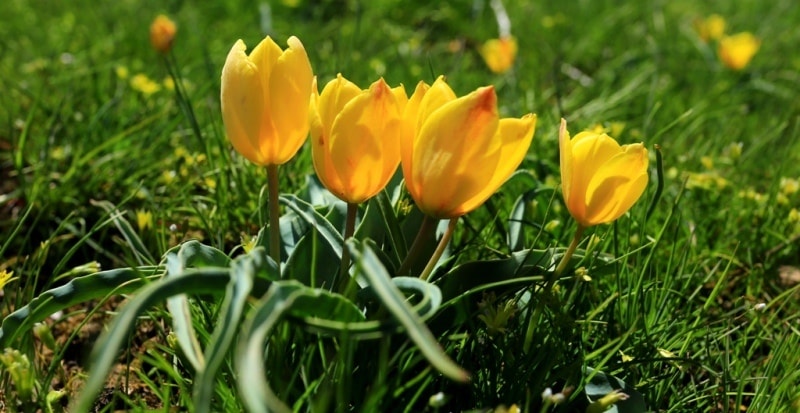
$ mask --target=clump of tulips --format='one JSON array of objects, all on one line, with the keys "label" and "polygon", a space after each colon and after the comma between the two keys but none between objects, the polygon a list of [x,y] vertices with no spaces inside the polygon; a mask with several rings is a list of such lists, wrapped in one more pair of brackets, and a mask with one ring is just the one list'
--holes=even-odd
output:
[{"label": "clump of tulips", "polygon": [[[493,86],[482,87],[464,96],[458,97],[441,76],[431,86],[421,81],[409,97],[403,86],[391,87],[381,78],[364,90],[339,74],[319,92],[303,44],[294,36],[288,40],[289,49],[283,50],[268,36],[248,55],[241,39],[233,46],[223,67],[221,95],[223,119],[228,139],[236,150],[253,163],[267,167],[268,177],[272,258],[280,262],[278,245],[277,166],[286,162],[299,150],[310,131],[313,164],[318,178],[328,190],[349,205],[344,238],[352,237],[358,205],[382,191],[401,164],[406,189],[425,216],[418,240],[433,228],[438,219],[449,219],[450,223],[426,269],[418,276],[426,280],[450,238],[458,219],[483,204],[509,177],[523,160],[534,135],[536,115],[528,114],[518,118],[500,118]],[[642,143],[622,146],[606,134],[583,132],[571,139],[562,120],[559,137],[563,197],[569,211],[578,224],[575,238],[555,272],[562,272],[586,228],[616,220],[638,200],[647,185],[648,155]],[[404,276],[417,254],[419,242],[415,242],[397,273]],[[344,251],[341,276],[346,277],[349,256]]]}]

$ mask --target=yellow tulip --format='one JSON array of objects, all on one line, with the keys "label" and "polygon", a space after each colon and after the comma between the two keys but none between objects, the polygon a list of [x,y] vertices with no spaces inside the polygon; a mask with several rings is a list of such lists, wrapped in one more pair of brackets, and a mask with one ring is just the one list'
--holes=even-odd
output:
[{"label": "yellow tulip", "polygon": [[306,52],[300,40],[293,36],[288,39],[288,48],[284,51],[268,36],[255,47],[249,56],[245,53],[246,47],[242,39],[236,42],[229,53],[222,71],[221,84],[221,107],[226,133],[234,148],[247,159],[260,166],[284,164],[293,157],[307,138],[309,127],[309,103],[312,92],[313,75]]},{"label": "yellow tulip", "polygon": [[405,126],[401,144],[402,166],[407,188],[418,206],[424,213],[435,218],[453,218],[466,214],[479,206],[495,192],[516,169],[526,154],[533,137],[537,116],[529,114],[519,119],[513,118],[499,119],[496,95],[493,86],[483,87],[459,99],[441,77],[431,86],[420,83],[407,104],[404,113]]},{"label": "yellow tulip", "polygon": [[489,40],[482,45],[480,52],[485,62],[491,71],[495,73],[503,73],[507,71],[513,66],[517,52],[517,43],[514,37],[501,37],[503,38]]},{"label": "yellow tulip", "polygon": [[177,29],[175,23],[165,15],[158,15],[151,24],[150,29],[150,39],[152,47],[157,51],[161,53],[166,53],[171,49]]},{"label": "yellow tulip", "polygon": [[720,41],[718,47],[718,55],[722,62],[728,67],[734,70],[740,70],[747,66],[750,61],[757,52],[760,46],[760,42],[755,36],[748,32],[744,32],[733,35],[723,37]]},{"label": "yellow tulip", "polygon": [[321,94],[313,93],[311,104],[311,123],[312,157],[317,175],[325,187],[339,198],[349,203],[356,204],[371,198],[385,187],[397,169],[400,162],[400,138],[402,131],[402,111],[407,99],[403,86],[391,89],[382,78],[375,82],[365,91],[340,75],[326,85]]},{"label": "yellow tulip", "polygon": [[614,221],[630,209],[643,193],[648,181],[648,152],[641,143],[621,146],[612,138],[604,133],[582,132],[571,139],[566,128],[566,122],[562,119],[559,135],[561,177],[563,197],[570,213],[583,228]]}]

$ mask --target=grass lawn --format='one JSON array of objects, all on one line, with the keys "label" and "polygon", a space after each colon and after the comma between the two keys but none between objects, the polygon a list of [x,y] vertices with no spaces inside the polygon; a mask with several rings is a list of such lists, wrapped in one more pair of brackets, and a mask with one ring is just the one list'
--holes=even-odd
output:
[{"label": "grass lawn", "polygon": [[[0,299],[0,411],[301,412],[777,412],[800,411],[800,57],[800,9],[793,0],[504,2],[508,27],[495,1],[299,0],[202,2],[5,0],[0,3]],[[232,45],[242,38],[249,54],[267,34],[284,50],[291,35],[301,39],[322,96],[313,99],[310,137],[290,160],[276,168],[256,164],[234,148],[231,125],[221,106],[246,108],[244,100],[221,101],[220,87],[235,88],[220,76]],[[393,93],[375,92],[387,106],[342,127],[365,136],[380,114],[396,120],[377,135],[399,137],[384,151],[404,163],[369,200],[341,200],[311,147],[330,137],[325,86],[340,74],[364,91],[382,77]],[[597,152],[574,149],[566,167],[562,118],[575,142],[581,130],[608,144],[606,133],[646,163],[647,187],[630,209],[621,205],[638,197],[620,192],[637,173],[633,164],[619,164],[596,192],[602,208],[619,210],[613,218],[591,222],[592,211],[575,211],[581,176],[601,177]],[[517,45],[508,71],[491,71],[480,51],[507,29]],[[406,123],[419,81],[431,86],[429,96],[453,96],[447,115],[424,99],[417,129]],[[178,25],[173,42],[159,52],[150,44],[150,25],[162,13]],[[506,152],[505,140],[524,127],[496,121],[497,116],[536,126],[529,149]],[[447,138],[409,158],[422,173],[407,176],[405,136],[421,148],[429,135]],[[374,162],[384,144],[364,141],[333,161],[364,155]],[[267,105],[283,120],[302,112],[307,106],[286,98]],[[730,45],[742,31],[756,37],[758,52],[733,63],[742,46]],[[488,199],[456,214],[456,197],[482,189]],[[353,179],[370,183],[382,173],[379,166],[359,169]],[[245,86],[237,97],[261,99]],[[563,168],[574,178],[565,188]]]}]

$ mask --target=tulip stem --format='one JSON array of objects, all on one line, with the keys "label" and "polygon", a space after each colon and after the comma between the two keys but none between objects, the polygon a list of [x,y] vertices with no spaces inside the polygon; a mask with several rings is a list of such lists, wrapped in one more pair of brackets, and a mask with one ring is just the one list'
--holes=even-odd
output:
[{"label": "tulip stem", "polygon": [[424,217],[417,234],[407,254],[397,272],[396,275],[406,275],[411,270],[411,266],[415,263],[423,248],[426,240],[435,229],[439,220],[424,214]]},{"label": "tulip stem", "polygon": [[534,331],[539,322],[545,303],[548,299],[556,282],[561,274],[566,268],[572,256],[576,250],[586,228],[579,223],[571,242],[553,273],[547,277],[545,286],[539,292],[539,298],[533,313],[530,318],[523,345],[523,352],[528,353],[532,344]]},{"label": "tulip stem", "polygon": [[565,252],[551,277],[551,282],[557,279],[566,268],[572,256],[576,250],[581,240],[586,227],[579,224],[571,242],[568,248]]},{"label": "tulip stem", "polygon": [[[344,244],[342,248],[340,273],[337,291],[344,293],[349,296],[350,290],[352,287],[353,278],[349,275],[350,259],[350,253],[349,248]],[[346,241],[353,236],[355,229],[355,224],[358,208],[358,204],[352,203],[347,203],[347,213],[343,240]]]},{"label": "tulip stem", "polygon": [[281,257],[279,218],[279,199],[278,165],[267,165],[267,175],[269,219],[270,255],[277,265],[279,275],[281,272]]},{"label": "tulip stem", "polygon": [[443,235],[437,247],[425,268],[419,278],[426,282],[443,253],[451,238],[458,221],[458,217],[450,219],[447,229]]}]

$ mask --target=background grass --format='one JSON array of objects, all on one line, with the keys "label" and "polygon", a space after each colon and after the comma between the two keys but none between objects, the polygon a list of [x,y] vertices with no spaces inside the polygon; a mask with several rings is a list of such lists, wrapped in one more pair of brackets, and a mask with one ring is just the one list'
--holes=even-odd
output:
[{"label": "background grass", "polygon": [[[440,340],[453,357],[476,375],[470,386],[457,386],[428,373],[389,375],[384,385],[355,405],[363,411],[402,410],[406,405],[381,405],[381,395],[388,392],[415,410],[440,390],[451,399],[443,411],[509,405],[564,381],[557,376],[574,360],[602,368],[635,385],[655,411],[784,411],[800,409],[798,286],[789,276],[798,268],[798,222],[790,213],[800,206],[800,193],[787,190],[787,179],[800,179],[798,133],[800,58],[794,52],[800,39],[800,9],[790,0],[721,2],[672,1],[506,2],[520,50],[513,72],[498,76],[486,70],[476,47],[497,34],[492,11],[484,1],[427,2],[386,0],[372,2],[300,0],[296,8],[283,3],[122,1],[110,3],[7,0],[0,3],[0,88],[0,268],[12,269],[19,280],[4,288],[3,313],[19,307],[77,266],[96,260],[104,269],[137,264],[137,257],[95,201],[110,200],[134,223],[136,210],[152,211],[154,226],[140,231],[147,250],[154,258],[182,240],[196,238],[228,252],[266,224],[261,211],[265,173],[235,155],[223,136],[218,97],[220,71],[229,47],[240,37],[252,48],[268,32],[282,45],[290,34],[302,39],[321,85],[340,72],[363,88],[382,75],[390,85],[404,84],[409,94],[419,79],[430,83],[442,73],[459,95],[486,84],[495,84],[504,117],[536,112],[540,119],[530,152],[521,167],[535,175],[535,182],[512,181],[485,207],[470,215],[452,244],[462,260],[504,257],[510,252],[502,233],[514,199],[524,191],[558,185],[557,124],[565,116],[572,132],[602,124],[623,143],[659,144],[664,157],[665,189],[652,217],[644,219],[654,184],[627,218],[593,230],[600,251],[622,257],[611,274],[589,274],[593,280],[562,286],[570,307],[550,319],[539,357],[552,359],[553,372],[544,372],[546,364],[527,365],[513,355],[521,345],[523,320],[512,321],[507,334],[491,335],[477,318],[461,331],[443,331]],[[694,20],[714,12],[725,16],[730,32],[751,31],[763,40],[761,50],[743,72],[731,72],[718,62],[713,45],[702,43],[691,28]],[[529,247],[566,246],[574,230],[558,194],[544,191],[526,217]],[[148,26],[157,13],[167,13],[180,27],[170,59],[178,68],[194,116],[167,85],[167,64],[148,46]],[[185,407],[186,376],[175,375],[166,348],[131,355],[145,361],[158,403]],[[281,171],[282,192],[299,191],[312,169],[307,147]],[[238,411],[235,393],[219,385],[219,410]],[[159,90],[146,95],[131,84],[139,73],[157,83]],[[313,345],[319,339],[287,328],[283,341]],[[390,347],[398,359],[418,357],[405,343]],[[320,362],[309,349],[298,362],[310,367]],[[350,393],[366,387],[372,376],[354,379]],[[129,406],[155,406],[134,394]],[[35,344],[29,340],[21,349],[32,355]],[[151,315],[156,324],[167,315],[157,310]]]}]

